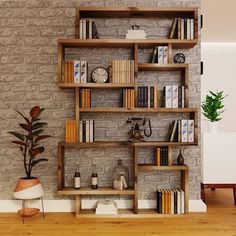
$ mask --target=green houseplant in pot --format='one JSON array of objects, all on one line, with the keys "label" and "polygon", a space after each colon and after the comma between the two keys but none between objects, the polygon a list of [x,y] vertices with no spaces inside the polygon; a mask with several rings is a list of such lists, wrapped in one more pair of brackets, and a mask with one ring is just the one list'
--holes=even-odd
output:
[{"label": "green houseplant in pot", "polygon": [[209,122],[209,126],[210,132],[217,132],[217,128],[218,122],[223,118],[221,117],[222,113],[226,110],[223,110],[224,106],[223,101],[225,97],[223,91],[219,91],[215,92],[210,91],[209,90],[210,94],[206,96],[205,100],[202,104],[202,114],[206,117]]},{"label": "green houseplant in pot", "polygon": [[19,124],[23,132],[12,131],[8,133],[12,135],[17,139],[11,142],[18,146],[23,159],[23,165],[25,173],[25,177],[19,179],[15,189],[13,195],[16,199],[33,199],[42,197],[44,193],[40,180],[32,175],[32,171],[34,167],[36,167],[39,163],[44,162],[49,160],[40,156],[46,150],[40,143],[41,141],[46,139],[50,137],[50,135],[44,135],[44,128],[47,124],[46,122],[42,122],[40,116],[44,109],[38,106],[34,106],[30,111],[29,117],[25,116],[21,112],[17,111],[19,115],[23,118],[24,122]]}]

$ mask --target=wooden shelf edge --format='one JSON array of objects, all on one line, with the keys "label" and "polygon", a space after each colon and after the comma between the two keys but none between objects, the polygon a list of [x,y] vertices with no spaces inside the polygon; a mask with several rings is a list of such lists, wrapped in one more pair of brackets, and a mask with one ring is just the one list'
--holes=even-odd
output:
[{"label": "wooden shelf edge", "polygon": [[71,187],[67,187],[61,190],[58,190],[57,193],[61,195],[133,195],[135,194],[135,190],[131,188],[122,190],[117,190],[110,188],[107,187],[107,188],[102,187],[94,190],[95,189],[87,188],[82,188],[78,190],[74,189]]},{"label": "wooden shelf edge", "polygon": [[187,170],[189,169],[187,165],[183,165],[181,166],[177,165],[169,166],[158,166],[151,164],[153,165],[149,164],[138,164],[138,171],[142,172],[143,171],[176,171]]},{"label": "wooden shelf edge", "polygon": [[138,70],[141,71],[180,71],[187,70],[188,68],[188,64],[166,64],[150,63],[143,63],[138,65]]},{"label": "wooden shelf edge", "polygon": [[78,83],[57,83],[58,87],[63,88],[85,88],[102,89],[108,89],[125,88],[134,88],[135,86],[135,84],[122,84],[104,83],[99,84],[97,83],[86,83],[82,84]]}]

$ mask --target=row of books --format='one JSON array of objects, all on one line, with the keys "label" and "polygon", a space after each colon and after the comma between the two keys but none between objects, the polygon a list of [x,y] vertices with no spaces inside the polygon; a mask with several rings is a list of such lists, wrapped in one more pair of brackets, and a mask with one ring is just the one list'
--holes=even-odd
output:
[{"label": "row of books", "polygon": [[133,89],[124,89],[123,92],[123,107],[129,109],[135,108],[135,90]]},{"label": "row of books", "polygon": [[155,46],[151,55],[150,63],[167,64],[168,64],[169,59],[168,56],[168,46]]},{"label": "row of books", "polygon": [[194,142],[194,120],[188,119],[190,120],[184,119],[180,120],[176,120],[172,122],[170,129],[170,142],[176,141],[177,142]]},{"label": "row of books", "polygon": [[164,92],[165,104],[165,108],[184,108],[185,98],[185,87],[183,86],[171,85],[168,85],[164,86]]},{"label": "row of books", "polygon": [[194,39],[194,29],[195,25],[194,23],[194,19],[178,18],[174,18],[172,24],[169,37],[171,39]]},{"label": "row of books", "polygon": [[91,90],[89,89],[81,89],[80,92],[80,108],[91,108]]},{"label": "row of books", "polygon": [[168,147],[160,147],[156,148],[156,165],[159,166],[170,166],[172,165],[172,161],[169,154],[169,150]]},{"label": "row of books", "polygon": [[144,108],[158,108],[158,91],[157,86],[139,86],[137,92],[137,107]]},{"label": "row of books", "polygon": [[99,39],[99,36],[95,22],[91,20],[90,20],[83,19],[79,21],[79,39]]},{"label": "row of books", "polygon": [[94,122],[95,124],[94,120],[81,120],[79,124],[80,125],[79,130],[79,138],[80,142],[94,142]]},{"label": "row of books", "polygon": [[88,66],[86,61],[74,60],[69,60],[64,62],[64,78],[63,82],[66,83],[85,83],[87,82]]},{"label": "row of books", "polygon": [[65,139],[66,143],[76,143],[77,141],[77,132],[78,122],[75,120],[66,120],[65,125]]},{"label": "row of books", "polygon": [[95,214],[118,214],[117,203],[116,205],[115,201],[111,200],[99,200],[98,202],[97,200],[97,205],[96,209]]},{"label": "row of books", "polygon": [[113,60],[111,63],[110,82],[111,83],[134,83],[134,60]]},{"label": "row of books", "polygon": [[160,214],[184,214],[185,212],[185,193],[183,190],[179,189],[157,189],[157,212]]}]

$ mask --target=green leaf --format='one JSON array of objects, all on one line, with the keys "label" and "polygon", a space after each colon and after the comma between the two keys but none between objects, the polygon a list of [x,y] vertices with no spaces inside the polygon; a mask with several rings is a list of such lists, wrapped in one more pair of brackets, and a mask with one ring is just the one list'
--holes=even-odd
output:
[{"label": "green leaf", "polygon": [[32,126],[32,130],[38,129],[43,127],[44,126],[48,124],[45,122],[37,122],[39,123],[34,123]]},{"label": "green leaf", "polygon": [[44,158],[40,158],[42,159],[35,160],[31,163],[32,167],[39,163],[39,162],[48,161],[48,159]]},{"label": "green leaf", "polygon": [[30,131],[31,129],[31,125],[25,124],[19,124],[21,128],[22,128],[27,131]]},{"label": "green leaf", "polygon": [[20,111],[16,110],[16,112],[17,112],[24,118],[28,125],[31,125],[31,123],[29,119],[23,115]]},{"label": "green leaf", "polygon": [[45,149],[44,147],[38,147],[34,149],[29,149],[29,153],[30,157],[32,157],[33,158],[42,153],[46,150]]},{"label": "green leaf", "polygon": [[52,137],[49,135],[41,135],[43,136],[39,136],[35,139],[35,143],[36,143],[47,138]]},{"label": "green leaf", "polygon": [[7,132],[10,134],[14,136],[22,141],[24,141],[24,135],[21,134],[17,132],[11,131],[12,132]]},{"label": "green leaf", "polygon": [[20,141],[12,141],[12,143],[23,146],[27,146],[28,145],[24,142]]},{"label": "green leaf", "polygon": [[32,136],[37,136],[45,131],[42,129],[40,129],[35,131],[32,133]]}]

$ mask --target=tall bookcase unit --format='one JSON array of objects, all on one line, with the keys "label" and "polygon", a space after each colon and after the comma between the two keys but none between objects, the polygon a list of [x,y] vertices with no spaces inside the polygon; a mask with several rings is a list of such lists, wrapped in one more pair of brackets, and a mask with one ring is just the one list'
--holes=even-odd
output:
[{"label": "tall bookcase unit", "polygon": [[[152,148],[168,146],[169,148],[183,146],[198,146],[198,108],[189,108],[188,85],[189,85],[188,76],[188,64],[172,64],[172,49],[186,49],[194,47],[198,42],[198,8],[138,8],[130,7],[126,8],[108,7],[80,7],[76,9],[77,15],[76,21],[77,37],[79,32],[79,19],[84,18],[172,18],[180,17],[194,19],[194,39],[190,40],[170,39],[145,39],[141,40],[115,39],[58,39],[58,86],[61,88],[74,89],[75,93],[75,120],[80,121],[80,113],[154,113],[187,114],[189,118],[194,120],[195,126],[195,135],[193,143],[167,142],[166,141],[160,142],[151,141],[134,143],[126,141],[118,142],[103,141],[88,143],[72,143],[58,142],[58,194],[65,195],[74,195],[76,202],[76,217],[91,217],[95,214],[88,210],[81,210],[81,195],[131,195],[133,200],[133,211],[127,210],[120,211],[118,217],[131,215],[134,216],[139,216],[144,214],[148,214],[153,217],[158,215],[155,211],[138,209],[138,179],[137,177],[140,172],[157,171],[181,171],[181,187],[185,192],[185,213],[188,213],[188,166],[184,165],[162,166],[142,164],[138,163],[137,151],[141,148]],[[80,108],[80,88],[99,89],[119,89],[132,88],[137,91],[137,85],[138,75],[140,71],[181,71],[181,82],[185,89],[185,108],[135,108],[131,109],[121,108]],[[134,184],[131,188],[120,191],[112,189],[111,187],[100,187],[96,190],[88,188],[83,188],[76,190],[71,187],[65,187],[65,166],[64,162],[65,156],[65,149],[107,148],[123,148],[131,148],[133,164],[133,176]],[[135,83],[131,84],[124,84],[106,83],[102,84],[90,83],[83,84],[73,83],[62,83],[62,68],[65,57],[65,48],[127,48],[131,49],[134,62],[134,67]],[[168,64],[152,64],[150,63],[140,64],[138,60],[139,49],[153,48],[155,45],[162,46],[168,46],[169,59]],[[79,134],[79,126],[77,130]]]}]

